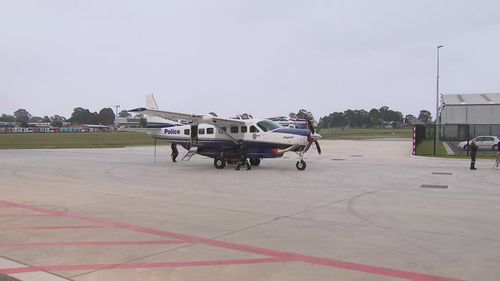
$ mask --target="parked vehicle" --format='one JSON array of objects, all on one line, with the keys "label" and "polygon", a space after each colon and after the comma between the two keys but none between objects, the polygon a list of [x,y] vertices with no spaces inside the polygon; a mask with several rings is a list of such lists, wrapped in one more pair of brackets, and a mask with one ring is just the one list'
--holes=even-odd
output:
[{"label": "parked vehicle", "polygon": [[480,150],[481,149],[497,150],[497,146],[499,141],[500,141],[500,138],[496,136],[478,136],[468,141],[470,142],[464,141],[460,142],[458,145],[459,148],[464,150],[468,150],[469,149],[469,145],[474,139],[476,142],[476,144]]}]

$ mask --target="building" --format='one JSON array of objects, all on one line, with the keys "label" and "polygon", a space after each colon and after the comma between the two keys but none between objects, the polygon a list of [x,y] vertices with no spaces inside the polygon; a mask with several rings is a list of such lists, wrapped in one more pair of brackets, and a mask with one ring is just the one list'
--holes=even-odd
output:
[{"label": "building", "polygon": [[441,120],[441,136],[447,139],[459,140],[463,140],[482,135],[493,135],[500,136],[500,93],[489,93],[485,94],[450,94],[442,95]]}]

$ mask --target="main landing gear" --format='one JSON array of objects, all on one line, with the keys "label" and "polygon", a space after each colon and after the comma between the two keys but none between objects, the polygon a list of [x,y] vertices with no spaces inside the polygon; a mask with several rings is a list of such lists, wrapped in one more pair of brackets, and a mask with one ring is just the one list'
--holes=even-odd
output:
[{"label": "main landing gear", "polygon": [[219,169],[223,169],[226,165],[226,160],[222,158],[214,158],[214,164],[215,168]]},{"label": "main landing gear", "polygon": [[259,166],[259,165],[261,161],[259,158],[250,158],[250,164],[253,166]]},{"label": "main landing gear", "polygon": [[[219,157],[215,157],[217,158],[214,158],[214,164],[215,168],[220,169],[224,169],[227,163],[228,164],[236,164],[239,159],[235,160],[227,159]],[[253,166],[259,166],[261,161],[259,158],[250,158],[250,164]]]}]

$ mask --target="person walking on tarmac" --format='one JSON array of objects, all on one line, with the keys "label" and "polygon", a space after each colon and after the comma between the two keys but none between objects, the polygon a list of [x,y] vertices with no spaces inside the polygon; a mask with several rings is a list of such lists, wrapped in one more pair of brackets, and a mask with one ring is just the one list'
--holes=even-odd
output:
[{"label": "person walking on tarmac", "polygon": [[172,153],[171,154],[172,160],[173,162],[177,162],[176,159],[179,153],[177,147],[178,146],[174,143],[171,144],[171,149]]},{"label": "person walking on tarmac", "polygon": [[477,147],[475,139],[473,139],[470,145],[470,154],[471,160],[470,169],[472,170],[476,170],[477,168],[475,166],[477,150],[478,150],[478,145]]},{"label": "person walking on tarmac", "polygon": [[249,161],[248,163],[247,154],[246,148],[243,142],[243,140],[240,140],[239,147],[238,146],[239,152],[239,156],[240,158],[237,163],[235,170],[240,170],[240,166],[242,165],[246,165],[247,170],[251,170],[251,167]]}]

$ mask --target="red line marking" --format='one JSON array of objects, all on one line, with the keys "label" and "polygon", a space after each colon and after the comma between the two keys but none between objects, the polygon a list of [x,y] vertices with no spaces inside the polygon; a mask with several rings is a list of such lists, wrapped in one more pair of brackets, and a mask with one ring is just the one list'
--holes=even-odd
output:
[{"label": "red line marking", "polygon": [[37,217],[50,216],[52,215],[44,214],[3,214],[5,215],[0,215],[0,217]]},{"label": "red line marking", "polygon": [[124,245],[144,245],[167,244],[172,244],[187,243],[182,241],[166,240],[149,240],[147,241],[100,241],[78,242],[45,242],[23,243],[0,243],[0,248],[30,248],[49,247],[53,247],[60,246],[58,247],[75,246],[101,246]]},{"label": "red line marking", "polygon": [[456,279],[437,276],[426,274],[398,270],[375,266],[354,263],[333,259],[310,256],[261,248],[239,244],[208,239],[165,231],[104,220],[77,215],[66,212],[56,211],[5,201],[0,200],[0,204],[8,205],[8,206],[30,210],[55,216],[66,217],[95,223],[112,227],[130,230],[166,238],[172,238],[186,242],[203,244],[221,248],[268,256],[288,261],[299,261],[307,263],[339,268],[354,271],[374,274],[384,276],[395,277],[409,280],[420,281],[460,281],[460,279]]},{"label": "red line marking", "polygon": [[105,228],[105,226],[97,225],[82,225],[80,226],[47,226],[17,227],[0,227],[0,231],[8,231],[27,230],[59,230],[80,229],[88,229]]},{"label": "red line marking", "polygon": [[262,263],[287,262],[287,260],[276,258],[261,258],[259,259],[244,259],[224,260],[202,261],[173,262],[153,263],[140,263],[118,264],[108,264],[86,265],[64,265],[46,266],[24,267],[0,269],[0,273],[7,274],[12,274],[41,271],[60,271],[83,270],[121,269],[155,268],[165,268],[188,267],[216,266],[231,265],[257,264]]}]

